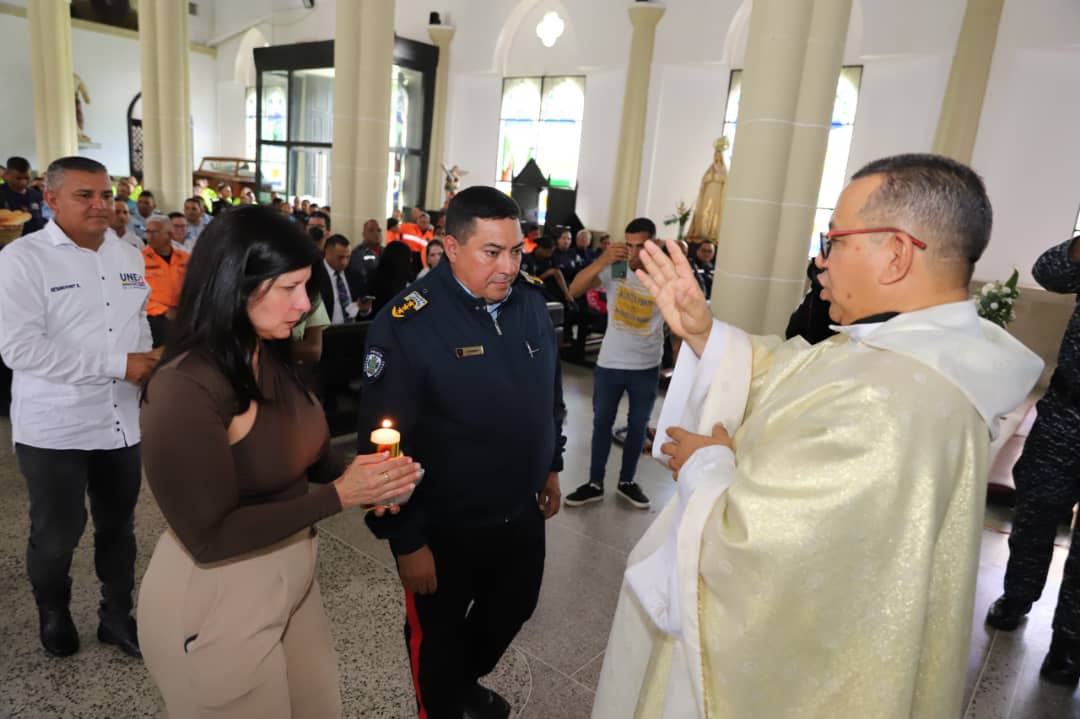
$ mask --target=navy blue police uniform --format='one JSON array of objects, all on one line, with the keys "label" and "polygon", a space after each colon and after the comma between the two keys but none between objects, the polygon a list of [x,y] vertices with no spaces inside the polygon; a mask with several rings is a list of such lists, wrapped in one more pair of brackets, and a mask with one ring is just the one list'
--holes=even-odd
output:
[{"label": "navy blue police uniform", "polygon": [[542,578],[545,550],[544,519],[537,500],[549,473],[562,471],[564,409],[556,338],[543,294],[542,282],[521,273],[504,301],[495,307],[472,295],[454,276],[449,262],[442,262],[430,274],[411,285],[378,313],[368,333],[359,421],[358,452],[372,452],[368,434],[388,418],[401,433],[401,451],[422,464],[426,474],[398,515],[367,516],[368,525],[378,538],[388,539],[395,557],[429,546],[435,560],[437,591],[424,595],[406,591],[406,638],[420,713],[432,718],[461,715],[462,694],[492,669],[535,608]]},{"label": "navy blue police uniform", "polygon": [[22,232],[23,236],[42,229],[46,223],[42,214],[42,209],[44,202],[42,192],[33,187],[28,187],[24,193],[18,193],[12,190],[9,185],[3,183],[0,187],[0,207],[12,211],[21,211],[29,213],[31,217],[23,226]]}]

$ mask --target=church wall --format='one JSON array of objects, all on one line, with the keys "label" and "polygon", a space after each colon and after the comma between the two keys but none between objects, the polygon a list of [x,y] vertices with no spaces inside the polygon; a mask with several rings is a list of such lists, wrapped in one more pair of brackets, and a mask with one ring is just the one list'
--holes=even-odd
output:
[{"label": "church wall", "polygon": [[972,163],[985,178],[995,209],[994,235],[987,252],[975,271],[978,279],[1006,278],[1015,266],[1020,272],[1022,285],[1036,286],[1029,271],[1036,258],[1047,248],[1072,237],[1080,203],[1080,184],[1077,180],[1080,152],[1077,129],[1080,115],[1080,53],[1080,6],[1070,0],[1006,0]]},{"label": "church wall", "polygon": [[[84,148],[80,153],[104,163],[112,175],[130,172],[127,132],[127,109],[134,96],[141,91],[139,42],[134,38],[72,27],[73,65],[86,86],[91,102],[84,106],[85,132],[100,148]],[[0,117],[4,118],[4,146],[0,152],[5,157],[15,154],[26,156],[34,168],[40,170],[53,158],[36,158],[28,26],[25,17],[0,13],[0,45],[3,49],[5,72],[4,92],[0,94]],[[214,76],[214,58],[202,52],[192,51],[189,57],[191,76],[191,111],[193,119],[193,148],[196,165],[203,155],[216,153],[217,145],[217,114],[213,82],[198,83],[197,78]]]}]

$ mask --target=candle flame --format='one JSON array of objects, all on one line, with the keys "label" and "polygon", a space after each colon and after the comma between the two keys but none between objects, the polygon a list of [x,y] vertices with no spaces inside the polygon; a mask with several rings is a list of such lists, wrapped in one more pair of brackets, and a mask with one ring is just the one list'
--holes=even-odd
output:
[{"label": "candle flame", "polygon": [[384,428],[391,428],[392,424],[391,420],[387,419],[383,421],[381,426]]}]

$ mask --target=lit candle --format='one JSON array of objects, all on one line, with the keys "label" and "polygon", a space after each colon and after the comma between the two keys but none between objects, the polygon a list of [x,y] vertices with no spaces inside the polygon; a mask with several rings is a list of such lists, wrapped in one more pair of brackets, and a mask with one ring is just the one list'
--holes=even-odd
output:
[{"label": "lit candle", "polygon": [[381,428],[372,431],[370,438],[371,443],[375,445],[377,453],[385,451],[389,452],[391,458],[400,456],[400,432],[392,428],[392,424],[390,420],[383,420]]}]

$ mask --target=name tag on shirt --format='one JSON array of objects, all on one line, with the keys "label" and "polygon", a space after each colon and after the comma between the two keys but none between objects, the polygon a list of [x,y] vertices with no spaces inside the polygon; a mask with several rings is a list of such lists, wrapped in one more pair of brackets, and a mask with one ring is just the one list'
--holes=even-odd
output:
[{"label": "name tag on shirt", "polygon": [[454,350],[458,359],[470,357],[483,356],[484,354],[484,347],[481,345],[477,346],[459,347]]}]

